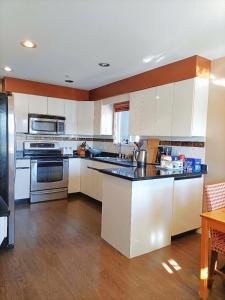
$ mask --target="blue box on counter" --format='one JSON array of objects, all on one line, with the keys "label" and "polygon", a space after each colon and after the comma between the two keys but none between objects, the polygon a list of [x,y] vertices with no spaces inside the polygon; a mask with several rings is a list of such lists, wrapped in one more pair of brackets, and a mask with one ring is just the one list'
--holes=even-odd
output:
[{"label": "blue box on counter", "polygon": [[201,171],[201,159],[195,158],[186,158],[185,161],[185,167],[186,169],[191,167],[192,169],[192,171],[199,172]]}]

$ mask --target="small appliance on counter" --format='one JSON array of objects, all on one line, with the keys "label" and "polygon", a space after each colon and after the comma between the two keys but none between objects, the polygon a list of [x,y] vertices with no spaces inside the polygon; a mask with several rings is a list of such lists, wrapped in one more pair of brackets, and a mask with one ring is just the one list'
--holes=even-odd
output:
[{"label": "small appliance on counter", "polygon": [[156,162],[158,164],[162,163],[161,162],[161,156],[166,155],[172,156],[171,155],[172,151],[172,147],[164,146],[159,146],[158,149],[157,157]]},{"label": "small appliance on counter", "polygon": [[143,149],[138,149],[140,150],[134,150],[133,153],[134,161],[136,161],[137,162],[137,166],[142,166],[142,167],[146,165],[147,151]]},{"label": "small appliance on counter", "polygon": [[65,156],[73,156],[73,148],[71,147],[62,147],[61,150],[62,155]]}]

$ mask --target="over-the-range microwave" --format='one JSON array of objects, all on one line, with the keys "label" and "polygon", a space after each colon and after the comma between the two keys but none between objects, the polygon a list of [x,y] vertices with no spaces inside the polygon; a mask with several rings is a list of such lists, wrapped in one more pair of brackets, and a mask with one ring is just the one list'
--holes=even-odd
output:
[{"label": "over-the-range microwave", "polygon": [[65,133],[65,117],[37,114],[30,114],[28,115],[29,123],[29,133],[32,134],[56,134],[60,135]]}]

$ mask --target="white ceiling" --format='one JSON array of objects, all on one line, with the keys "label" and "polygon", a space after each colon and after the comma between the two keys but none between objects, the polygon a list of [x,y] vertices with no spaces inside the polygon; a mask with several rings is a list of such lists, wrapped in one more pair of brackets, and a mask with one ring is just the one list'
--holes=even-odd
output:
[{"label": "white ceiling", "polygon": [[[0,77],[9,76],[62,85],[69,85],[64,82],[66,74],[75,81],[71,86],[87,89],[91,89],[177,60],[197,54],[212,59],[225,55],[225,0],[219,0],[69,0],[0,0],[0,67],[7,65],[13,68],[13,72],[7,73],[1,70]],[[26,49],[20,46],[20,41],[30,39],[38,44],[37,49]],[[112,65],[108,68],[98,67],[98,62],[108,62]],[[144,64],[141,60],[147,56],[153,57],[150,63]]]}]

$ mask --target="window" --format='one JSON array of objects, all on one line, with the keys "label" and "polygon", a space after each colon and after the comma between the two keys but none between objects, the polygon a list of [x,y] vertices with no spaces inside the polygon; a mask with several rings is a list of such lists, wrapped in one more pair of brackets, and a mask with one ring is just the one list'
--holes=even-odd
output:
[{"label": "window", "polygon": [[129,141],[129,103],[128,101],[126,102],[118,103],[114,104],[114,142],[117,143],[128,143]]},{"label": "window", "polygon": [[140,138],[139,136],[129,136],[129,101],[125,101],[127,102],[123,102],[114,104],[114,143],[122,143],[127,144],[135,142],[138,142]]},{"label": "window", "polygon": [[129,123],[129,111],[122,111],[120,112],[115,112],[114,115],[114,142],[117,143],[128,143],[129,141],[129,135],[128,131]]}]

